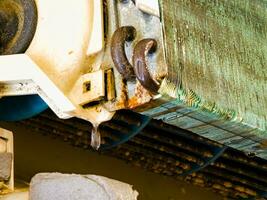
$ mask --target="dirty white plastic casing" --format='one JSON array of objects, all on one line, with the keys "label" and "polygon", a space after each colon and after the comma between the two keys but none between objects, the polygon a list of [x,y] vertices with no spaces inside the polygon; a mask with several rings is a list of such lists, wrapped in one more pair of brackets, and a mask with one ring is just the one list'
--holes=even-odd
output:
[{"label": "dirty white plastic casing", "polygon": [[[0,73],[0,83],[6,85],[9,89],[0,92],[0,96],[4,96],[30,94],[39,94],[54,112],[61,118],[69,118],[75,116],[89,121],[95,124],[111,119],[114,113],[109,112],[102,107],[91,109],[85,109],[79,104],[77,99],[82,98],[83,94],[82,90],[77,92],[75,89],[81,80],[88,81],[83,77],[95,77],[87,75],[99,71],[101,62],[99,62],[97,55],[101,54],[104,43],[103,38],[104,33],[103,26],[103,7],[102,0],[36,0],[38,15],[37,29],[31,44],[25,54],[0,56]],[[93,65],[90,63],[99,63]],[[103,73],[97,73],[103,76]]]}]

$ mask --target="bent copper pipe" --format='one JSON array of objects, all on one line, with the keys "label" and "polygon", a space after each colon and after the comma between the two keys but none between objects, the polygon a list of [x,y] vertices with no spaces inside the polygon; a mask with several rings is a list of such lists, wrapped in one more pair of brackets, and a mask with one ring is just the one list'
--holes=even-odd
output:
[{"label": "bent copper pipe", "polygon": [[157,44],[156,40],[152,39],[145,39],[138,42],[134,49],[133,60],[133,65],[135,73],[136,76],[142,86],[149,91],[155,94],[158,93],[158,92],[160,85],[152,76],[149,71],[149,70],[148,66],[146,62],[146,58],[147,54],[155,52],[157,48]]},{"label": "bent copper pipe", "polygon": [[125,42],[128,41],[133,41],[136,35],[136,30],[134,27],[130,26],[124,26],[116,30],[112,37],[111,42],[111,53],[112,59],[116,68],[119,72],[122,75],[123,79],[129,80],[133,80],[135,78],[134,71],[132,66],[129,62],[126,56],[125,49]]}]

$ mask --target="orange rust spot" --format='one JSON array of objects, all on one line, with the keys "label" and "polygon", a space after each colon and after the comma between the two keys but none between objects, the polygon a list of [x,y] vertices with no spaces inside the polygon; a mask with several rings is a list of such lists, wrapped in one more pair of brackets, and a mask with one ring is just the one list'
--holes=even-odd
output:
[{"label": "orange rust spot", "polygon": [[138,82],[136,88],[135,92],[135,96],[130,99],[128,105],[128,107],[132,109],[145,104],[146,103],[147,103],[151,100],[153,95],[147,90],[139,83]]},{"label": "orange rust spot", "polygon": [[130,99],[128,103],[128,107],[132,109],[133,108],[138,107],[138,105],[140,105],[138,101],[138,98],[136,97],[134,97]]}]

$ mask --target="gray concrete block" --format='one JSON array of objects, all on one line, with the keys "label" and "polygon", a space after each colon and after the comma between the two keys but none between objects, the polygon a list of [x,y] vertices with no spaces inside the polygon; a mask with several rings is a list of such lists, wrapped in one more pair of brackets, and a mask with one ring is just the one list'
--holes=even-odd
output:
[{"label": "gray concrete block", "polygon": [[43,173],[35,176],[32,180],[30,186],[30,200],[137,200],[138,192],[134,191],[130,185],[114,180],[99,176],[91,175],[73,175],[54,173]]},{"label": "gray concrete block", "polygon": [[12,164],[12,153],[0,153],[0,181],[5,181],[9,180],[10,176],[11,176]]}]

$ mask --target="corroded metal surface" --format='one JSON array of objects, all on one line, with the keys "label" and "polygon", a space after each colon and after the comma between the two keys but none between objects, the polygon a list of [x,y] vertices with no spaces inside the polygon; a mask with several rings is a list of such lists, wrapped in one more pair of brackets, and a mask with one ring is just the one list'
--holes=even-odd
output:
[{"label": "corroded metal surface", "polygon": [[267,32],[267,0],[252,1],[248,0],[224,0],[220,1],[196,0],[161,0],[161,11],[164,34],[165,50],[168,68],[168,76],[161,85],[160,93],[168,96],[165,104],[154,109],[146,109],[143,113],[177,126],[187,129],[211,139],[249,153],[253,153],[267,159],[266,141],[267,137]]},{"label": "corroded metal surface", "polygon": [[155,94],[158,92],[160,85],[150,73],[149,71],[149,67],[146,61],[146,58],[149,53],[151,54],[156,52],[157,48],[157,41],[153,39],[143,39],[136,45],[134,49],[133,60],[133,64],[135,73],[138,80],[143,87],[149,91]]},{"label": "corroded metal surface", "polygon": [[152,55],[147,56],[147,60],[149,63],[149,70],[152,75],[157,78],[167,73],[164,56],[161,23],[158,17],[146,14],[139,10],[132,1],[128,1],[106,0],[105,3],[105,35],[106,33],[105,42],[105,53],[102,66],[114,67],[116,94],[116,98],[113,102],[109,102],[104,106],[111,111],[122,109],[132,109],[150,101],[152,99],[153,95],[142,86],[135,77],[130,81],[125,81],[122,77],[117,64],[113,62],[109,48],[114,49],[112,45],[112,36],[120,27],[131,26],[136,29],[136,36],[134,40],[130,42],[122,42],[124,48],[126,57],[128,61],[127,66],[132,65],[132,60],[134,48],[139,41],[146,38],[152,38],[156,40],[158,44],[158,50]]},{"label": "corroded metal surface", "polygon": [[118,71],[122,76],[123,79],[127,80],[131,80],[135,78],[135,77],[132,65],[130,64],[125,52],[125,42],[129,42],[133,41],[136,35],[136,30],[134,27],[130,26],[123,26],[116,30],[112,37],[111,44],[111,55],[115,66]]}]

